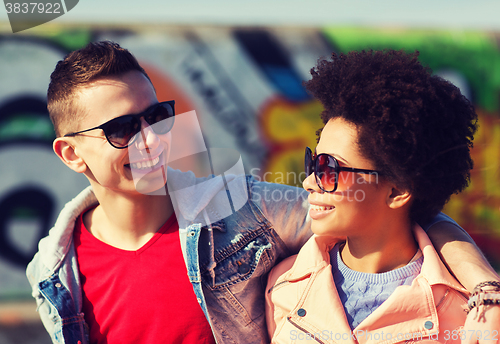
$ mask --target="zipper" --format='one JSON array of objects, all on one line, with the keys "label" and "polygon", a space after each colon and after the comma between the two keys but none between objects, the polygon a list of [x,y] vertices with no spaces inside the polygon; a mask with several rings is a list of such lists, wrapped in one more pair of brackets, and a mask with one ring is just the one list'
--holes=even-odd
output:
[{"label": "zipper", "polygon": [[288,280],[284,280],[272,286],[267,292],[268,294],[271,293],[271,292],[274,288],[279,286],[283,284],[289,283],[289,281]]},{"label": "zipper", "polygon": [[438,310],[441,305],[444,301],[448,295],[450,291],[449,287],[445,292],[445,293],[441,299],[437,304],[436,306],[436,310]]},{"label": "zipper", "polygon": [[292,317],[287,317],[287,320],[294,326],[298,329],[300,330],[306,334],[310,335],[315,340],[319,343],[326,344],[326,342],[324,342],[318,338],[313,334],[312,334],[308,331],[296,323],[290,318]]},{"label": "zipper", "polygon": [[[283,284],[292,283],[292,281],[288,280],[284,280],[272,286],[267,292],[267,293],[271,293],[272,290],[276,287],[283,285]],[[308,278],[313,274],[311,273],[309,273],[304,276],[298,279],[293,279],[293,282],[300,280],[302,280]]]}]

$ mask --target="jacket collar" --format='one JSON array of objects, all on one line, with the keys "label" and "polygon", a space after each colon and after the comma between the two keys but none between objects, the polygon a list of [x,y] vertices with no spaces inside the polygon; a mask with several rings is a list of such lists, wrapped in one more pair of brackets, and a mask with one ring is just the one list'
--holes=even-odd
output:
[{"label": "jacket collar", "polygon": [[85,189],[72,200],[66,204],[60,213],[54,226],[49,232],[49,235],[41,240],[39,244],[39,252],[41,261],[48,270],[48,276],[52,275],[59,267],[70,249],[73,236],[73,231],[76,219],[84,210],[98,203],[98,202],[90,186]]},{"label": "jacket collar", "polygon": [[[303,278],[310,273],[330,264],[330,251],[336,243],[344,239],[331,237],[313,235],[301,249],[294,264],[287,274],[285,278],[290,280],[294,280]],[[451,275],[440,259],[428,236],[417,223],[413,228],[413,232],[419,246],[424,256],[424,260],[420,274],[426,278],[430,285],[440,284],[444,284],[462,292],[468,291],[455,280]]]},{"label": "jacket collar", "polygon": [[443,284],[464,293],[468,292],[449,272],[439,257],[429,238],[422,228],[418,225],[415,225],[413,229],[414,235],[424,256],[424,261],[421,270],[421,275],[426,278],[430,285]]},{"label": "jacket collar", "polygon": [[300,250],[292,267],[283,277],[286,280],[293,281],[302,279],[308,275],[321,269],[330,264],[330,251],[338,241],[342,241],[342,238],[336,238],[324,236],[313,235],[303,246]]}]

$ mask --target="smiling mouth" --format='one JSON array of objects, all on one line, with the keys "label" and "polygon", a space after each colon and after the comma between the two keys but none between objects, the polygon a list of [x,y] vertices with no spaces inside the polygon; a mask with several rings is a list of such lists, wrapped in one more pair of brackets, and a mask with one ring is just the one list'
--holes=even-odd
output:
[{"label": "smiling mouth", "polygon": [[132,163],[130,164],[131,168],[138,169],[147,169],[151,168],[155,166],[159,163],[160,159],[159,155],[158,157],[154,158],[156,159],[140,162],[136,163]]},{"label": "smiling mouth", "polygon": [[163,153],[157,157],[153,159],[127,164],[125,166],[135,170],[149,170],[158,166],[160,163]]},{"label": "smiling mouth", "polygon": [[332,210],[336,207],[332,206],[320,206],[311,204],[311,209],[317,211],[323,211]]}]

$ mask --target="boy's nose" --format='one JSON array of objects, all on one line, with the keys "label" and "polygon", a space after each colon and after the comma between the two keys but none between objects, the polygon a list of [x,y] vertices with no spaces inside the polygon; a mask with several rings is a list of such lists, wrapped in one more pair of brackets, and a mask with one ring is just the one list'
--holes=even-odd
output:
[{"label": "boy's nose", "polygon": [[158,146],[160,142],[159,138],[149,123],[146,122],[144,118],[141,118],[141,131],[139,134],[140,136],[138,137],[137,144],[138,149],[154,149]]}]

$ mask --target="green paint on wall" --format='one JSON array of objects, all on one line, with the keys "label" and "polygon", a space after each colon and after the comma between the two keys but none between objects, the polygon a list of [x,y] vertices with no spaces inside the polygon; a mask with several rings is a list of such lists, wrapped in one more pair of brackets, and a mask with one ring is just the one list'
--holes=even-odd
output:
[{"label": "green paint on wall", "polygon": [[458,71],[465,77],[472,91],[473,103],[489,112],[499,111],[500,107],[500,50],[493,35],[483,32],[470,31],[430,30],[383,29],[356,28],[343,28],[332,27],[322,30],[336,51],[346,53],[353,50],[361,50],[402,49],[409,52],[417,50],[421,53],[419,57],[421,62],[436,71],[445,69]]}]

